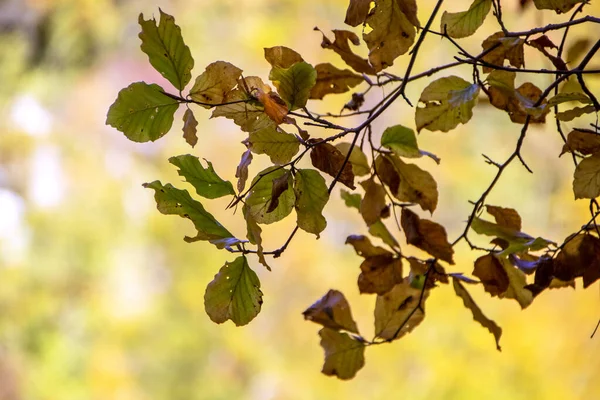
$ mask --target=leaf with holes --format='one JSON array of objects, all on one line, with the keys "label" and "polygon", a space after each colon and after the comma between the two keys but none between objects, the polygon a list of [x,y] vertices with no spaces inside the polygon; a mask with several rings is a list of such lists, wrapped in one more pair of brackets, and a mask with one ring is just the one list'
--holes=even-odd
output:
[{"label": "leaf with holes", "polygon": [[425,107],[417,107],[415,117],[418,132],[424,129],[432,131],[440,131],[447,132],[455,128],[460,123],[465,124],[472,118],[472,110],[476,104],[478,95],[480,90],[479,85],[470,83],[457,76],[449,76],[437,80],[429,84],[422,93],[419,101],[424,103]]},{"label": "leaf with holes", "polygon": [[204,297],[205,310],[213,322],[220,324],[230,320],[237,326],[246,325],[251,321],[259,314],[263,302],[260,287],[260,282],[258,277],[248,264],[245,256],[240,256],[230,263],[225,263],[213,280],[208,285]]},{"label": "leaf with holes", "polygon": [[300,169],[296,171],[295,180],[294,191],[296,198],[295,207],[297,215],[297,223],[300,228],[307,232],[315,234],[318,238],[321,232],[325,229],[327,222],[322,213],[323,209],[329,200],[329,195],[327,186],[324,179],[318,171],[309,169]]},{"label": "leaf with holes", "polygon": [[309,99],[321,99],[328,94],[337,94],[346,92],[364,81],[363,77],[354,73],[348,69],[341,70],[329,63],[322,63],[315,66],[317,74],[316,82],[310,92]]},{"label": "leaf with holes", "polygon": [[191,73],[194,63],[189,47],[184,43],[179,26],[175,24],[174,18],[159,9],[160,15],[160,21],[157,27],[155,18],[145,21],[142,13],[140,14],[138,21],[142,29],[139,36],[142,42],[141,47],[142,51],[148,55],[151,65],[179,90],[183,90],[191,78]]},{"label": "leaf with holes", "polygon": [[451,38],[462,38],[470,36],[482,25],[491,8],[492,0],[474,0],[467,11],[454,13],[444,12],[441,19],[441,27],[440,29],[442,33],[446,32]]},{"label": "leaf with holes", "polygon": [[169,162],[179,168],[178,174],[183,177],[196,189],[196,193],[201,196],[207,198],[212,199],[235,194],[232,183],[224,180],[218,176],[213,167],[211,162],[207,161],[208,167],[204,168],[197,157],[188,154],[169,158]]},{"label": "leaf with holes", "polygon": [[414,42],[416,34],[416,28],[400,6],[398,0],[377,0],[375,7],[369,14],[366,20],[366,24],[370,25],[371,31],[367,33],[363,33],[363,38],[369,49],[369,60],[375,71],[378,72],[393,65],[395,59],[408,51]]},{"label": "leaf with holes", "polygon": [[[258,174],[253,180],[251,185],[252,189],[249,193],[246,199],[246,204],[248,211],[259,224],[270,224],[281,220],[288,216],[294,207],[295,199],[291,174],[285,169],[277,167],[269,167]],[[277,206],[269,212],[268,211],[273,201],[273,191],[274,181],[287,175],[288,188],[277,197]]]},{"label": "leaf with holes", "polygon": [[175,112],[179,106],[177,101],[163,94],[163,90],[159,85],[142,82],[136,82],[121,90],[115,102],[111,105],[106,118],[106,124],[111,126],[124,133],[127,138],[135,142],[155,141],[165,135],[172,127]]},{"label": "leaf with holes", "polygon": [[237,84],[242,72],[242,70],[227,62],[221,61],[217,61],[208,65],[203,73],[197,77],[193,86],[188,95],[194,100],[201,103],[206,108],[211,108],[215,105],[221,104],[226,102],[227,95]]}]

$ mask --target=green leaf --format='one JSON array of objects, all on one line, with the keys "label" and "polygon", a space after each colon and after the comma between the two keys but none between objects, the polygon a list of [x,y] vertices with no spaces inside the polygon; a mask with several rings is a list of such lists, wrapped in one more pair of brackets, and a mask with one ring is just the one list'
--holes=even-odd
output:
[{"label": "green leaf", "polygon": [[600,196],[600,152],[594,154],[591,156],[582,160],[575,169],[573,185],[573,190],[575,195],[575,199],[585,198],[589,199],[593,199]]},{"label": "green leaf", "polygon": [[390,232],[384,223],[380,220],[370,225],[368,231],[372,236],[380,238],[383,242],[392,248],[398,250],[400,249],[398,242]]},{"label": "green leaf", "polygon": [[155,18],[145,21],[142,14],[140,13],[138,21],[142,29],[139,36],[142,41],[141,50],[148,55],[151,65],[179,90],[182,91],[191,79],[191,73],[194,63],[189,47],[184,43],[179,26],[175,24],[174,18],[159,9],[160,15],[160,21],[157,27]]},{"label": "green leaf", "polygon": [[348,160],[352,165],[352,170],[355,176],[362,176],[366,175],[370,173],[370,166],[367,158],[363,151],[357,146],[352,146],[352,144],[346,142],[336,143],[335,147],[345,156],[347,155],[350,148],[352,147],[352,151],[350,156]]},{"label": "green leaf", "polygon": [[414,42],[416,34],[415,26],[404,12],[400,4],[397,0],[378,0],[374,9],[369,14],[366,20],[366,24],[370,26],[372,30],[367,33],[363,33],[363,38],[369,49],[369,60],[376,72],[380,71],[393,65],[394,60],[399,56],[406,53]]},{"label": "green leaf", "polygon": [[318,236],[325,229],[327,222],[323,216],[322,211],[329,199],[328,189],[324,179],[318,171],[309,169],[300,169],[296,171],[294,191],[296,196],[295,208],[297,213],[297,223],[299,227],[307,232],[316,234]]},{"label": "green leaf", "polygon": [[234,236],[225,228],[208,212],[204,208],[201,203],[191,198],[187,190],[182,190],[174,188],[171,184],[162,185],[160,181],[156,181],[142,185],[155,191],[155,199],[159,212],[166,215],[178,215],[183,218],[191,220],[198,232],[197,236],[192,238],[185,236],[184,241],[191,242],[201,240],[207,240],[214,244],[219,248],[223,248],[231,245],[231,242],[223,242],[222,239],[230,239]]},{"label": "green leaf", "polygon": [[416,137],[412,129],[400,125],[396,125],[385,129],[381,139],[381,145],[391,150],[399,156],[414,158],[422,157],[422,155],[418,147]]},{"label": "green leaf", "polygon": [[422,93],[419,101],[424,102],[425,106],[416,108],[416,123],[418,131],[425,128],[431,131],[440,131],[447,132],[453,129],[460,123],[465,124],[472,118],[472,110],[476,103],[480,88],[478,84],[471,84],[459,77],[455,76],[449,76],[437,80],[429,84]]},{"label": "green leaf", "polygon": [[171,128],[174,118],[174,114],[179,106],[177,101],[163,94],[163,90],[159,85],[142,82],[135,82],[120,91],[116,100],[111,106],[107,115],[106,124],[112,126],[125,134],[128,139],[137,142],[155,141],[166,134]]},{"label": "green leaf", "polygon": [[583,0],[534,0],[534,3],[537,9],[548,9],[556,11],[558,14],[567,12],[572,9],[575,5],[583,2]]},{"label": "green leaf", "polygon": [[246,220],[247,232],[247,237],[250,242],[251,243],[257,246],[257,256],[259,261],[267,270],[271,271],[270,267],[266,261],[264,254],[264,249],[262,243],[262,230],[249,212],[247,207],[245,204],[242,209],[244,218]]},{"label": "green leaf", "polygon": [[419,204],[423,210],[432,212],[437,208],[438,195],[437,184],[433,178],[428,172],[421,169],[417,165],[404,163],[400,158],[394,155],[378,156],[375,163],[377,172],[382,181],[390,188],[392,193],[398,200],[415,203]]},{"label": "green leaf", "polygon": [[585,94],[576,92],[570,93],[560,93],[554,96],[548,100],[548,107],[553,107],[553,106],[567,102],[578,102],[586,104],[592,103],[591,99]]},{"label": "green leaf", "polygon": [[323,328],[318,332],[321,339],[320,344],[325,352],[325,361],[322,369],[322,373],[329,376],[336,376],[340,379],[346,380],[354,377],[357,371],[363,367],[365,362],[364,357],[365,344],[349,335],[329,328]]},{"label": "green leaf", "polygon": [[467,11],[454,13],[444,12],[441,19],[441,33],[446,32],[451,38],[463,38],[472,35],[483,23],[491,8],[492,0],[474,0],[473,2]]},{"label": "green leaf", "polygon": [[[385,294],[377,296],[374,314],[375,318],[375,333],[376,337],[389,341],[396,340],[409,333],[424,320],[425,301],[429,294],[429,289],[422,290],[411,287],[407,277],[403,282],[394,286],[392,290]],[[419,303],[422,294],[422,300],[419,306]]]},{"label": "green leaf", "polygon": [[[273,166],[261,171],[253,180],[251,185],[252,189],[249,193],[246,199],[246,204],[249,214],[260,224],[269,224],[280,221],[289,215],[294,207],[295,201],[295,196],[293,188],[291,175],[286,169]],[[272,212],[267,212],[273,200],[272,196],[274,181],[288,173],[288,188],[277,197],[278,204]]]},{"label": "green leaf", "polygon": [[316,83],[317,73],[315,69],[309,64],[305,62],[297,62],[288,68],[272,67],[269,78],[273,83],[282,99],[286,101],[289,110],[293,110],[304,107],[308,100],[311,90]]},{"label": "green leaf", "polygon": [[272,125],[265,128],[260,129],[250,133],[248,138],[245,142],[250,150],[256,154],[267,154],[273,163],[279,165],[288,163],[298,152],[300,143],[298,139],[295,135],[286,133],[278,130],[276,126]]},{"label": "green leaf", "polygon": [[242,70],[227,62],[221,61],[217,61],[208,65],[203,73],[197,77],[193,86],[189,93],[190,98],[198,102],[203,103],[205,108],[211,108],[211,105],[216,105],[224,103],[228,93],[237,85],[238,79],[241,76]]},{"label": "green leaf", "polygon": [[497,325],[496,323],[485,316],[466,289],[457,278],[453,277],[453,285],[456,295],[462,299],[464,306],[472,312],[473,319],[478,322],[491,333],[492,333],[495,339],[497,350],[501,351],[501,348],[499,344],[500,338],[502,334],[502,328]]},{"label": "green leaf", "polygon": [[188,154],[169,158],[169,162],[179,168],[178,173],[181,176],[196,189],[196,193],[201,196],[206,198],[213,199],[229,195],[234,195],[235,193],[231,182],[221,179],[214,170],[211,162],[207,161],[208,168],[204,168],[197,157]]},{"label": "green leaf", "polygon": [[255,272],[249,267],[245,256],[240,256],[230,263],[225,263],[213,280],[208,285],[204,297],[205,310],[213,322],[220,324],[230,320],[237,326],[246,325],[256,317],[260,311],[263,302],[259,279]]},{"label": "green leaf", "polygon": [[361,195],[357,193],[351,193],[343,189],[340,190],[341,197],[344,201],[346,206],[352,208],[356,208],[356,209],[360,210],[361,199]]},{"label": "green leaf", "polygon": [[364,81],[363,77],[354,73],[348,69],[341,70],[329,63],[323,63],[315,65],[315,69],[317,73],[316,84],[311,90],[309,98],[312,99],[321,99],[328,94],[337,94],[346,92]]}]

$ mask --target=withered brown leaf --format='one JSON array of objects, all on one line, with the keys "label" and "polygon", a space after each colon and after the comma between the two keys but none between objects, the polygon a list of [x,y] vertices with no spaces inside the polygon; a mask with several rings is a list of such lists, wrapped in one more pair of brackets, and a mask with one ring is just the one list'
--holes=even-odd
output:
[{"label": "withered brown leaf", "polygon": [[417,214],[405,207],[402,209],[401,220],[401,225],[405,233],[408,243],[417,247],[425,251],[433,256],[454,265],[453,258],[454,251],[451,245],[448,241],[446,232],[443,226],[432,221],[420,218]]}]

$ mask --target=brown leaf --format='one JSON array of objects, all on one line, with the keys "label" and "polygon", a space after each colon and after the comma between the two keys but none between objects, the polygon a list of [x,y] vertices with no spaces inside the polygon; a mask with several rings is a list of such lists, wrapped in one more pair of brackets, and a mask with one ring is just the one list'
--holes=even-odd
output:
[{"label": "brown leaf", "polygon": [[[482,46],[484,51],[496,46],[492,51],[483,56],[482,61],[499,66],[504,66],[504,59],[508,60],[511,65],[517,68],[520,68],[524,66],[524,48],[525,40],[511,37],[506,38],[502,32],[497,32],[483,41]],[[493,68],[483,66],[484,73],[487,73],[493,70]]]},{"label": "brown leaf", "polygon": [[558,49],[558,48],[551,40],[548,36],[544,35],[541,35],[541,36],[537,38],[530,41],[528,42],[531,44],[535,47],[538,48],[543,48]]},{"label": "brown leaf", "polygon": [[421,28],[420,22],[419,22],[417,14],[418,9],[416,0],[396,0],[396,3],[400,9],[405,15],[412,25],[413,25],[417,28]]},{"label": "brown leaf", "polygon": [[[398,339],[410,332],[423,321],[424,316],[425,301],[429,294],[429,289],[416,289],[410,286],[407,278],[405,278],[402,283],[395,285],[392,290],[383,295],[378,295],[375,308],[375,335],[379,338],[390,341]],[[419,304],[421,298],[421,304]]]},{"label": "brown leaf", "polygon": [[486,205],[486,210],[490,215],[494,216],[495,220],[498,225],[513,229],[517,231],[521,231],[521,218],[517,211],[511,208],[505,208],[496,206]]},{"label": "brown leaf", "polygon": [[405,207],[402,209],[401,220],[401,225],[405,233],[407,239],[407,243],[415,246],[425,251],[433,256],[454,265],[453,258],[453,249],[447,239],[447,235],[443,226],[429,220],[419,218],[417,214]]},{"label": "brown leaf", "polygon": [[259,88],[255,88],[253,93],[259,101],[263,105],[265,114],[268,115],[270,119],[278,125],[284,122],[289,111],[287,106],[284,100],[280,98],[278,94],[272,91],[266,92]]},{"label": "brown leaf", "polygon": [[336,330],[344,330],[358,334],[358,328],[352,316],[349,304],[343,294],[336,290],[329,290],[327,294],[320,299],[303,312],[304,318],[324,326],[324,327]]},{"label": "brown leaf", "polygon": [[413,276],[421,276],[426,275],[428,270],[429,272],[427,280],[424,284],[427,289],[432,289],[430,288],[436,287],[436,282],[440,282],[445,284],[449,283],[448,277],[444,269],[437,261],[429,271],[431,263],[421,261],[413,257],[408,258],[411,270],[410,275]]},{"label": "brown leaf", "polygon": [[194,116],[193,112],[188,108],[185,112],[183,118],[184,123],[183,130],[183,136],[186,141],[192,148],[196,145],[198,141],[197,132],[197,127],[198,123]]},{"label": "brown leaf", "polygon": [[317,78],[316,83],[311,90],[309,99],[321,99],[328,94],[335,94],[347,92],[351,88],[356,86],[365,80],[361,76],[354,73],[348,69],[341,70],[329,63],[323,63],[315,66],[317,73]]},{"label": "brown leaf", "polygon": [[347,238],[345,243],[353,246],[357,254],[365,258],[373,257],[378,256],[385,256],[392,257],[393,253],[390,252],[381,247],[372,245],[368,237],[361,235],[351,235],[347,237]]},{"label": "brown leaf", "polygon": [[392,257],[388,255],[381,255],[367,258],[360,265],[361,273],[358,278],[358,285],[360,293],[371,293],[384,294],[391,290],[393,286],[403,281],[402,270],[402,262],[400,258]]},{"label": "brown leaf", "polygon": [[249,149],[242,154],[241,160],[236,170],[235,178],[238,178],[237,188],[240,193],[244,190],[245,185],[248,178],[248,168],[251,162],[253,157],[251,152]]},{"label": "brown leaf", "polygon": [[361,202],[360,208],[360,212],[367,226],[369,226],[379,220],[383,211],[386,207],[386,200],[385,198],[386,194],[384,189],[380,184],[376,183],[374,177],[372,177],[367,180],[360,183],[360,184],[366,192]]},{"label": "brown leaf", "polygon": [[437,184],[431,175],[414,164],[409,164],[405,163],[398,157],[394,155],[388,155],[384,156],[379,156],[375,161],[375,166],[378,174],[381,179],[390,189],[393,195],[399,200],[419,204],[422,209],[428,211],[433,212],[437,206],[438,196]]},{"label": "brown leaf", "polygon": [[470,310],[471,310],[474,320],[478,322],[492,333],[495,339],[497,350],[501,352],[501,348],[499,344],[500,338],[502,334],[502,329],[492,320],[486,317],[465,288],[457,278],[453,278],[453,285],[456,295],[460,297],[463,301],[464,306]]},{"label": "brown leaf", "polygon": [[577,277],[583,277],[584,289],[600,278],[600,239],[588,234],[578,234],[570,239],[564,246],[555,258],[554,265],[554,276],[563,281],[569,281]]},{"label": "brown leaf", "polygon": [[370,7],[371,0],[351,0],[347,10],[345,20],[344,22],[348,25],[355,27],[359,25],[363,24],[368,14]]},{"label": "brown leaf", "polygon": [[533,105],[537,102],[543,92],[530,82],[526,82],[515,90],[511,90],[510,87],[505,87],[491,86],[488,92],[491,104],[498,108],[507,112],[512,122],[524,124],[529,112],[530,118],[530,123],[545,123],[545,118],[549,111],[549,108],[545,107],[548,101],[544,100],[539,107],[534,108]]},{"label": "brown leaf", "polygon": [[500,261],[496,257],[491,254],[488,254],[480,257],[475,261],[473,275],[479,278],[484,286],[484,289],[493,296],[499,296],[507,291],[509,286],[509,278]]},{"label": "brown leaf", "polygon": [[[347,162],[344,164],[346,157],[334,146],[328,143],[322,143],[312,147],[310,155],[313,166],[335,178],[342,170],[338,180],[350,189],[355,189],[354,180],[354,175],[351,163]],[[307,142],[311,144],[319,142],[322,139],[311,139]]]},{"label": "brown leaf", "polygon": [[266,212],[269,213],[276,209],[279,204],[279,197],[288,189],[290,181],[291,173],[287,170],[286,173],[281,176],[277,178],[273,179],[272,184],[271,201],[268,208]]},{"label": "brown leaf", "polygon": [[364,94],[362,93],[353,93],[350,101],[344,104],[343,110],[347,109],[352,111],[356,111],[360,109],[360,108],[364,103],[365,99],[364,98]]},{"label": "brown leaf", "polygon": [[264,250],[262,244],[262,230],[246,206],[244,205],[243,210],[244,219],[246,220],[247,232],[247,237],[249,241],[257,246],[257,254],[259,262],[268,270],[271,271],[270,267],[267,263],[264,254]]},{"label": "brown leaf", "polygon": [[[358,37],[354,32],[343,30],[333,30],[335,37],[334,43],[332,42],[321,32],[323,36],[321,47],[326,49],[330,49],[337,53],[346,63],[349,66],[357,72],[372,75],[376,74],[374,68],[370,65],[368,61],[353,53],[350,47],[349,42],[357,46],[361,43]],[[315,30],[319,30],[317,27]]]},{"label": "brown leaf", "polygon": [[277,67],[286,69],[290,67],[295,63],[304,61],[300,54],[293,50],[287,47],[281,46],[275,46],[277,47],[264,48],[264,52],[265,58],[273,68]]},{"label": "brown leaf", "polygon": [[399,56],[406,53],[410,48],[414,42],[416,34],[416,29],[399,5],[400,0],[378,0],[374,9],[368,15],[366,22],[370,27],[371,31],[367,33],[363,31],[363,38],[369,49],[369,61],[376,72],[380,71],[393,65],[394,60]]},{"label": "brown leaf", "polygon": [[575,151],[583,155],[589,155],[600,151],[600,135],[585,131],[582,131],[575,129],[568,134],[567,139],[567,143],[563,147],[561,155],[567,152],[571,152]]}]

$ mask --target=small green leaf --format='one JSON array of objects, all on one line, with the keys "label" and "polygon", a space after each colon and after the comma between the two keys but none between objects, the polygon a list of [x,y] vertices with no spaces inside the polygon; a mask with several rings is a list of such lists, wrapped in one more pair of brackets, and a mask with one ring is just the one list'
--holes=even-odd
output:
[{"label": "small green leaf", "polygon": [[320,345],[322,346],[325,352],[325,361],[322,369],[322,373],[329,376],[336,376],[340,379],[346,380],[354,377],[357,371],[363,367],[365,362],[364,357],[365,344],[349,335],[329,328],[323,328],[318,332],[321,339]]},{"label": "small green leaf", "polygon": [[204,108],[211,108],[211,105],[215,105],[224,103],[227,95],[237,84],[238,79],[243,71],[228,62],[221,61],[217,61],[208,65],[203,73],[197,77],[193,86],[188,95],[195,101],[206,104]]},{"label": "small green leaf", "polygon": [[463,38],[472,35],[483,23],[491,8],[492,0],[474,0],[473,2],[467,11],[454,13],[444,12],[441,19],[441,31],[442,33],[446,32],[451,38]]},{"label": "small green leaf", "polygon": [[381,139],[381,145],[393,151],[396,155],[411,158],[417,158],[422,156],[422,155],[418,147],[417,140],[414,131],[411,129],[400,125],[396,125],[385,129]]},{"label": "small green leaf", "polygon": [[214,170],[211,162],[207,161],[208,168],[204,168],[197,157],[188,154],[169,158],[169,162],[179,168],[178,172],[180,176],[184,177],[196,190],[197,194],[206,198],[213,199],[229,195],[234,195],[235,192],[231,183],[220,178]]},{"label": "small green leaf", "polygon": [[185,237],[184,240],[190,242],[201,240],[207,240],[214,244],[219,248],[223,248],[232,244],[221,240],[226,239],[230,239],[234,236],[225,228],[208,212],[204,208],[201,203],[191,198],[187,190],[182,190],[175,188],[170,184],[162,185],[160,181],[155,181],[142,185],[146,188],[152,188],[155,192],[155,199],[157,204],[157,208],[162,214],[169,215],[178,215],[183,218],[191,220],[198,232],[197,237]]},{"label": "small green leaf", "polygon": [[369,232],[372,236],[380,238],[383,242],[389,246],[394,249],[400,249],[398,242],[390,232],[384,223],[380,220],[369,226]]},{"label": "small green leaf", "polygon": [[453,129],[460,123],[465,124],[472,118],[472,109],[476,104],[478,95],[480,90],[479,85],[470,83],[457,76],[449,76],[437,80],[429,84],[422,93],[419,101],[424,102],[425,106],[416,108],[416,120],[417,130],[419,131],[425,128],[431,131],[440,131],[447,132]]},{"label": "small green leaf", "polygon": [[151,65],[179,90],[182,91],[189,82],[191,78],[191,73],[194,63],[189,47],[184,43],[179,26],[175,24],[174,18],[160,10],[160,21],[157,27],[155,18],[145,21],[142,14],[140,13],[138,21],[142,29],[139,36],[142,41],[141,50],[148,55]]},{"label": "small green leaf", "polygon": [[[291,175],[286,169],[273,166],[261,171],[253,180],[251,185],[252,189],[246,199],[246,204],[248,211],[259,224],[269,224],[280,221],[289,215],[294,207],[295,199]],[[273,200],[273,186],[276,179],[280,178],[288,173],[288,188],[277,197],[278,205],[271,212],[267,212]]]},{"label": "small green leaf", "polygon": [[295,206],[297,214],[297,222],[299,227],[307,232],[316,234],[318,238],[320,233],[324,230],[327,224],[326,219],[322,216],[322,211],[329,199],[328,189],[324,179],[318,171],[309,169],[299,169],[296,173],[294,190],[296,197],[296,201]]},{"label": "small green leaf", "polygon": [[489,222],[478,217],[474,217],[472,222],[471,227],[478,234],[496,237],[502,239],[508,243],[508,247],[504,248],[502,252],[499,253],[500,256],[508,256],[509,254],[531,250],[532,251],[536,251],[544,249],[554,242],[540,237],[535,238],[525,233],[521,232],[509,227]]},{"label": "small green leaf", "polygon": [[245,141],[251,151],[256,154],[267,154],[274,164],[280,165],[288,163],[298,152],[300,143],[298,139],[295,135],[286,133],[281,131],[276,126],[272,125],[265,128],[260,129],[250,133],[248,139]]},{"label": "small green leaf", "polygon": [[593,199],[600,196],[600,152],[594,154],[590,157],[583,159],[578,165],[575,170],[574,176],[573,187],[575,199],[585,198],[589,199]]},{"label": "small green leaf", "polygon": [[142,82],[136,82],[121,90],[116,100],[111,106],[107,115],[106,124],[112,126],[125,134],[128,139],[137,142],[155,141],[166,134],[172,127],[175,112],[179,106],[177,101],[163,94],[163,90],[159,85]]},{"label": "small green leaf", "polygon": [[204,296],[205,310],[213,322],[220,324],[230,320],[237,326],[246,325],[256,317],[260,311],[263,302],[259,279],[255,272],[249,267],[245,256],[240,256],[230,263],[225,263],[213,280],[208,285]]},{"label": "small green leaf", "polygon": [[311,65],[305,62],[298,62],[287,68],[274,67],[270,73],[269,78],[273,83],[282,99],[285,100],[288,105],[289,110],[294,110],[305,106],[309,97],[311,90],[316,82],[317,76],[317,72]]}]

